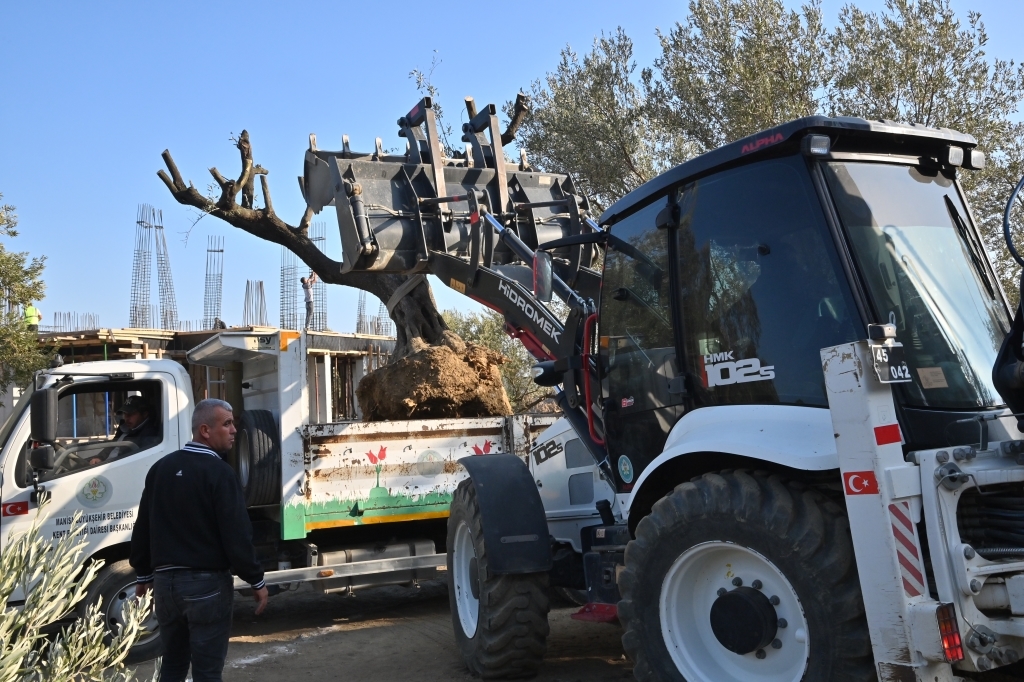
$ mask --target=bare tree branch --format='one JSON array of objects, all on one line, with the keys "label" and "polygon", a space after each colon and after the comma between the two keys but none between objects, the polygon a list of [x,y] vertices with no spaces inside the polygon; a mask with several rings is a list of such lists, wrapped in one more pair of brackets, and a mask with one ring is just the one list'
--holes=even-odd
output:
[{"label": "bare tree branch", "polygon": [[[218,218],[258,238],[282,245],[294,253],[324,282],[364,289],[386,303],[409,276],[359,272],[342,273],[342,262],[329,258],[307,235],[314,211],[307,207],[297,227],[282,220],[274,211],[266,169],[253,163],[247,132],[243,131],[238,141],[243,169],[237,180],[228,180],[213,167],[210,172],[223,190],[217,202],[200,193],[191,183],[185,184],[169,150],[164,150],[162,157],[169,173],[162,170],[156,172],[177,202]],[[437,309],[428,284],[424,281],[398,302],[391,313],[397,332],[395,357],[399,358],[415,351],[420,344],[436,345],[443,342],[449,332]],[[236,197],[247,182],[251,183],[259,174],[265,205],[262,209],[253,208],[250,197],[243,196],[243,205],[236,204]]]}]

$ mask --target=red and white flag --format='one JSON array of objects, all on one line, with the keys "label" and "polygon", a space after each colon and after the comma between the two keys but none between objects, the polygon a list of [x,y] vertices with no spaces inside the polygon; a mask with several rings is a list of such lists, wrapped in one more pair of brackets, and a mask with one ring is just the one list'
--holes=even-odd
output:
[{"label": "red and white flag", "polygon": [[4,517],[26,515],[29,510],[29,501],[20,501],[22,502],[3,503],[0,507],[0,513]]}]

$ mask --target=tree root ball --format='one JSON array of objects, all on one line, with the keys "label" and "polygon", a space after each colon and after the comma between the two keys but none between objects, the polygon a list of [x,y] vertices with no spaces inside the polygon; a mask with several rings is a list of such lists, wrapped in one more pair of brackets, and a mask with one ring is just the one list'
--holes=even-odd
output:
[{"label": "tree root ball", "polygon": [[479,417],[510,415],[512,410],[500,376],[499,366],[505,359],[501,354],[477,344],[463,341],[452,333],[446,333],[443,345],[430,345],[414,341],[414,352],[367,375],[360,381],[356,393],[365,421]]}]

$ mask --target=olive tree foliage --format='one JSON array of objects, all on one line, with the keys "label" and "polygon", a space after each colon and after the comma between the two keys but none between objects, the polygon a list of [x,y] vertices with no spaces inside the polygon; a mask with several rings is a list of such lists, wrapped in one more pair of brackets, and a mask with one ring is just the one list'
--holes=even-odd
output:
[{"label": "olive tree foliage", "polygon": [[533,111],[521,128],[520,141],[536,165],[548,171],[571,173],[600,210],[663,170],[713,148],[795,118],[815,114],[860,116],[956,129],[976,136],[990,163],[983,171],[960,174],[1007,293],[1015,297],[1017,276],[1001,239],[1002,212],[1007,196],[1024,169],[1024,125],[1013,120],[1024,94],[1024,69],[1013,62],[988,58],[985,26],[976,11],[958,19],[948,0],[888,0],[881,12],[864,12],[851,3],[842,9],[832,29],[826,27],[819,0],[812,0],[798,9],[787,9],[781,0],[690,0],[687,16],[668,31],[657,31],[662,53],[649,65],[640,67],[633,57],[633,42],[621,29],[596,38],[589,53],[582,56],[566,46],[555,69],[532,85]]},{"label": "olive tree foliage", "polygon": [[495,312],[486,310],[479,313],[463,313],[452,310],[446,310],[441,313],[449,329],[464,340],[476,343],[502,354],[506,361],[499,366],[503,384],[515,415],[536,409],[544,400],[552,395],[550,388],[536,385],[532,380],[531,369],[536,362],[520,342],[506,334],[504,319]]},{"label": "olive tree foliage", "polygon": [[886,14],[866,13],[848,5],[840,13],[838,28],[829,39],[832,80],[828,102],[830,112],[854,114],[873,119],[890,119],[958,130],[973,135],[989,159],[986,168],[978,172],[964,172],[960,176],[1007,294],[1016,299],[1018,291],[1016,266],[1012,264],[1002,238],[1002,217],[1008,195],[1024,171],[1024,124],[1012,120],[1024,95],[1024,67],[1005,60],[988,60],[985,51],[988,38],[979,13],[969,12],[965,23],[957,19],[947,0],[888,0]]},{"label": "olive tree foliage", "polygon": [[[4,244],[0,242],[0,395],[13,381],[21,384],[27,382],[33,371],[46,365],[49,359],[47,350],[40,348],[36,333],[28,330],[23,320],[20,308],[41,298],[46,288],[41,278],[44,267],[45,257],[30,258],[27,253],[8,250]],[[15,207],[2,202],[3,197],[0,193],[0,238],[12,239],[18,236],[18,221]]]},{"label": "olive tree foliage", "polygon": [[46,634],[50,629],[80,605],[102,565],[99,561],[82,568],[83,553],[86,545],[85,526],[78,513],[67,533],[55,542],[40,536],[40,516],[23,534],[13,534],[7,539],[0,557],[0,599],[7,604],[13,592],[20,589],[25,598],[21,609],[6,607],[0,615],[0,682],[65,682],[72,679],[81,682],[127,682],[135,679],[134,672],[125,668],[124,660],[143,631],[143,623],[151,606],[150,595],[126,603],[123,625],[111,637],[99,605],[90,606],[83,616],[54,636]]}]

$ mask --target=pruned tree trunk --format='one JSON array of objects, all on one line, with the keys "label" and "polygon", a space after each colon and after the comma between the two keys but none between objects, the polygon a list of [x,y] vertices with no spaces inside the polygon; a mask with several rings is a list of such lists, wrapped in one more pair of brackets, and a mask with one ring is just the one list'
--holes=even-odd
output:
[{"label": "pruned tree trunk", "polygon": [[[390,364],[365,376],[357,390],[365,420],[406,418],[475,417],[507,414],[512,411],[497,368],[505,358],[471,343],[467,344],[449,330],[436,306],[429,284],[424,278],[392,307],[391,314],[397,332],[396,346]],[[342,272],[342,263],[328,257],[309,239],[308,229],[313,213],[308,206],[297,227],[286,223],[275,213],[267,179],[268,170],[254,163],[248,132],[243,130],[236,143],[241,159],[241,172],[237,179],[226,179],[215,167],[209,170],[221,189],[220,197],[215,200],[200,193],[192,184],[184,181],[169,151],[165,150],[162,155],[167,168],[157,172],[176,201],[222,220],[258,238],[279,244],[293,252],[324,282],[349,286],[364,290],[387,302],[410,277],[405,275]],[[264,202],[263,209],[255,206],[254,185],[257,174],[260,180]]]}]

